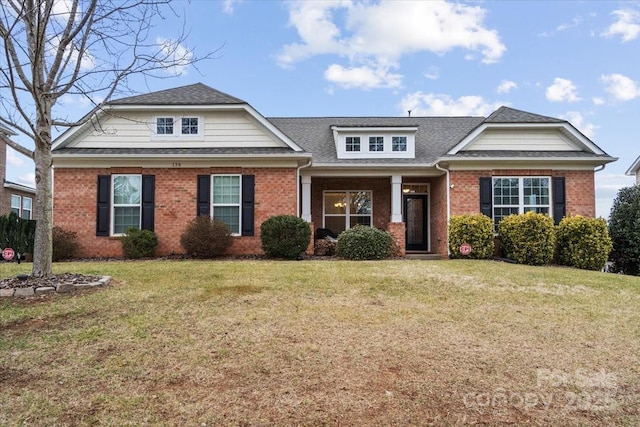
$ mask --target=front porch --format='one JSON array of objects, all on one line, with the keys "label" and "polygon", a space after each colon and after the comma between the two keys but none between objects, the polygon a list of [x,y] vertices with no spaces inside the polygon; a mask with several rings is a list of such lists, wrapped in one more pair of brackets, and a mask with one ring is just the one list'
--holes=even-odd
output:
[{"label": "front porch", "polygon": [[301,180],[301,217],[312,224],[314,233],[319,229],[337,236],[341,232],[358,224],[371,226],[386,230],[394,237],[402,255],[409,254],[447,254],[447,231],[446,180],[444,176],[414,175],[408,176],[398,175],[376,176],[330,176],[302,175]]}]

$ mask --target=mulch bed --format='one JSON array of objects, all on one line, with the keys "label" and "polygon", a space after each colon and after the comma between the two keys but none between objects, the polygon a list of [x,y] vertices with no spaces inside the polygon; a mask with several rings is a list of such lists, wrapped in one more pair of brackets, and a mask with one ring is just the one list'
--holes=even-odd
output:
[{"label": "mulch bed", "polygon": [[87,284],[99,281],[101,276],[86,275],[70,273],[63,273],[44,278],[38,278],[30,276],[18,276],[4,279],[0,279],[0,289],[22,288],[35,287],[35,288],[42,287],[52,286],[54,287],[62,283],[77,284]]}]

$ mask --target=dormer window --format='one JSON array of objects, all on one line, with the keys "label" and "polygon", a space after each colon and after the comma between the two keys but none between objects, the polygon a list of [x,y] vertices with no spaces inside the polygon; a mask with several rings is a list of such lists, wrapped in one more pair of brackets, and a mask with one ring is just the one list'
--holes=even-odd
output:
[{"label": "dormer window", "polygon": [[360,137],[346,137],[345,140],[345,147],[347,152],[359,152],[360,150]]},{"label": "dormer window", "polygon": [[393,136],[392,139],[392,151],[395,152],[403,152],[407,151],[407,140],[406,136]]},{"label": "dormer window", "polygon": [[369,137],[369,151],[372,152],[383,152],[384,150],[384,137],[380,136],[371,136],[373,137]]},{"label": "dormer window", "polygon": [[155,136],[166,138],[167,136],[180,137],[192,137],[201,135],[200,126],[200,117],[156,117]]}]

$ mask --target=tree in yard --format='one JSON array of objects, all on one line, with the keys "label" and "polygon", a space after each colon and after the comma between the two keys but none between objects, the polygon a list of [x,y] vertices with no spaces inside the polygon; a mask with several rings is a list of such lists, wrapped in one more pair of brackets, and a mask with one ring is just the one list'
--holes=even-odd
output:
[{"label": "tree in yard", "polygon": [[632,187],[622,188],[618,193],[614,201],[609,220],[609,233],[613,244],[613,248],[609,258],[613,263],[613,271],[620,272],[631,275],[640,275],[640,183]]},{"label": "tree in yard", "polygon": [[6,144],[35,161],[36,200],[34,214],[37,221],[32,276],[44,277],[52,275],[52,135],[54,129],[78,126],[90,118],[90,114],[79,120],[71,120],[56,109],[63,97],[83,97],[98,109],[115,94],[132,92],[129,85],[133,76],[155,76],[168,70],[176,74],[185,67],[211,57],[211,52],[199,58],[183,46],[186,36],[183,31],[173,40],[152,37],[155,19],[164,19],[162,12],[174,13],[169,0],[1,0],[0,5],[0,36],[4,51],[0,56],[0,123],[18,130],[33,140],[34,151],[7,138]]}]

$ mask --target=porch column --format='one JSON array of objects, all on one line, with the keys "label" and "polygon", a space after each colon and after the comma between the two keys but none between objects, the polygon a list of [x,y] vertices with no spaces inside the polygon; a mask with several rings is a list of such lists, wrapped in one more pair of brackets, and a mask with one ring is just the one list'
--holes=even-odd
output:
[{"label": "porch column", "polygon": [[308,222],[311,222],[311,176],[301,176],[302,192],[302,205],[301,218]]},{"label": "porch column", "polygon": [[402,204],[402,176],[395,175],[391,177],[391,223],[398,223],[403,221],[401,206]]}]

